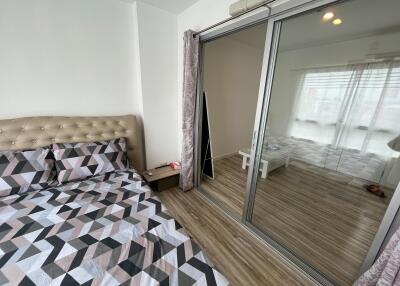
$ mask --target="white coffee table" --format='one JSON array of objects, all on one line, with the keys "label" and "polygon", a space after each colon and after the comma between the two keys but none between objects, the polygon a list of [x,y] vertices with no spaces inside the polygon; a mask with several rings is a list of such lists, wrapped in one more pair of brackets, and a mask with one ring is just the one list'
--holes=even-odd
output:
[{"label": "white coffee table", "polygon": [[[269,172],[279,167],[283,166],[288,167],[290,160],[290,151],[287,147],[282,147],[278,150],[263,150],[260,166],[261,178],[267,178]],[[249,167],[251,150],[249,149],[241,149],[238,153],[243,156],[242,169],[246,169],[247,165]]]}]

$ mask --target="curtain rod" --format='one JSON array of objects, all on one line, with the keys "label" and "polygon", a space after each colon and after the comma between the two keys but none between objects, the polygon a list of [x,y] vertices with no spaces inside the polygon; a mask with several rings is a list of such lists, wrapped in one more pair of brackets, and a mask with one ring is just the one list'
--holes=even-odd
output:
[{"label": "curtain rod", "polygon": [[269,4],[275,1],[276,0],[268,0],[256,6],[237,15],[231,17],[212,25],[193,34],[193,37],[195,37],[200,34],[216,27],[232,20],[240,17],[261,7],[267,6],[265,7],[269,8],[268,5]]}]

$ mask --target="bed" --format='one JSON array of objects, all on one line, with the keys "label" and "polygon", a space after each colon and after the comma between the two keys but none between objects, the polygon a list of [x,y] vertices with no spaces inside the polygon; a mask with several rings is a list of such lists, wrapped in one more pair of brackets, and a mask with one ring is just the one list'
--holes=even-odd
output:
[{"label": "bed", "polygon": [[286,149],[290,150],[291,159],[298,160],[312,164],[319,167],[339,172],[350,176],[359,178],[378,183],[384,183],[381,179],[386,166],[388,159],[372,153],[363,153],[358,150],[343,148],[335,148],[327,144],[322,144],[306,139],[292,137],[270,136],[267,140],[271,146],[280,146],[281,149]]},{"label": "bed", "polygon": [[[385,158],[379,155],[372,153],[363,153],[358,150],[343,148],[335,148],[327,144],[321,144],[307,139],[291,137],[277,136],[267,136],[263,145],[261,162],[260,167],[261,178],[266,178],[269,172],[279,167],[283,166],[288,167],[291,160],[298,160],[304,162],[323,168],[335,171],[357,178],[395,188],[395,184],[393,183],[396,179],[392,179],[393,182],[387,181],[385,170],[391,172],[391,167],[397,163],[391,158]],[[238,151],[239,154],[243,156],[242,167],[245,170],[249,163],[251,151],[248,147]]]},{"label": "bed", "polygon": [[193,241],[175,219],[169,215],[168,211],[141,178],[138,172],[143,170],[143,148],[140,129],[134,116],[118,116],[116,117],[41,117],[0,120],[0,150],[14,150],[38,148],[52,143],[79,142],[87,142],[124,137],[127,141],[127,152],[132,168],[126,169],[46,188],[42,190],[10,195],[0,198],[0,285],[228,285],[228,281],[214,268],[198,245]]}]

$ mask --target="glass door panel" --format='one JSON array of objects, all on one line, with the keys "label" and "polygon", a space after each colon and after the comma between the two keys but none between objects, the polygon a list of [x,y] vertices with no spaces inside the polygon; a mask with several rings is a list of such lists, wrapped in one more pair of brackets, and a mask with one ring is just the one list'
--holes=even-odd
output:
[{"label": "glass door panel", "polygon": [[225,210],[239,220],[242,216],[242,211],[244,206],[248,167],[250,161],[251,147],[260,81],[260,76],[263,59],[266,31],[267,26],[265,22],[246,29],[224,36],[203,44],[203,84],[204,98],[203,105],[208,108],[203,110],[203,132],[208,126],[209,134],[209,140],[205,140],[204,131],[202,141],[205,157],[209,159],[208,164],[211,160],[213,172],[206,173],[205,163],[201,162],[202,168],[201,179],[199,189]]},{"label": "glass door panel", "polygon": [[399,148],[392,142],[400,142],[400,24],[397,11],[400,11],[400,2],[393,0],[351,0],[327,6],[275,22],[275,33],[279,33],[275,62],[271,56],[274,66],[271,94],[266,95],[269,101],[261,150],[256,157],[259,163],[253,206],[250,217],[252,225],[317,273],[337,285],[351,285],[358,277],[363,263],[400,178]]}]

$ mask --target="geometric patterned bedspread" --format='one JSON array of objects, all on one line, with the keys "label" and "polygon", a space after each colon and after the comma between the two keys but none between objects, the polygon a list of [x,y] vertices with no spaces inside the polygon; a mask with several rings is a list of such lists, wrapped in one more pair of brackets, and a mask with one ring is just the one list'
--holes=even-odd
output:
[{"label": "geometric patterned bedspread", "polygon": [[162,285],[228,285],[227,280],[211,266],[206,257],[197,244],[187,235],[182,227],[168,213],[166,209],[134,170],[127,170],[113,173],[38,191],[0,198],[0,285]]}]

